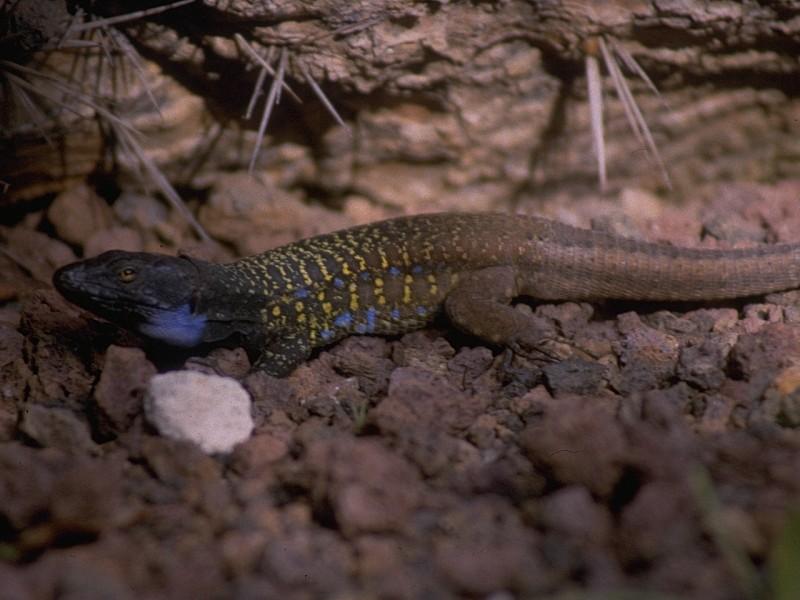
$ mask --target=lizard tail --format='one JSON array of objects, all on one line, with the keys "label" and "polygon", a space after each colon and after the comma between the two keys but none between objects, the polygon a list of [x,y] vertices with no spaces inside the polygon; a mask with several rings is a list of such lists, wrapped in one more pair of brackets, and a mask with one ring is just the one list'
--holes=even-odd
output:
[{"label": "lizard tail", "polygon": [[728,250],[682,248],[627,239],[599,232],[580,230],[565,226],[557,226],[568,228],[569,232],[559,232],[559,242],[533,244],[531,248],[537,268],[534,280],[528,283],[526,292],[538,298],[553,299],[594,299],[601,298],[664,301],[715,300],[758,295],[800,287],[800,244],[779,244]]}]

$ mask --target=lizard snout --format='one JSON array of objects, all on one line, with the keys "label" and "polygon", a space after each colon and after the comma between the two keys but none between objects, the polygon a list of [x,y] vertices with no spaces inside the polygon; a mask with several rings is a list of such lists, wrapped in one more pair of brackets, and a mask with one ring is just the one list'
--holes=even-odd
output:
[{"label": "lizard snout", "polygon": [[53,285],[62,295],[66,295],[79,289],[82,278],[83,270],[81,263],[73,263],[60,268],[55,272],[52,278]]}]

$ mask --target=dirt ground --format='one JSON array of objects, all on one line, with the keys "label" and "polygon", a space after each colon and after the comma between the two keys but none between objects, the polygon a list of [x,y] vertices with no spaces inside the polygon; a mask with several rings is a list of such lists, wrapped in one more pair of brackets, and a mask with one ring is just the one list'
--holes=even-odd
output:
[{"label": "dirt ground", "polygon": [[[446,323],[394,339],[354,337],[323,351],[285,380],[248,372],[247,356],[239,349],[215,349],[204,360],[151,346],[66,304],[46,283],[53,268],[75,258],[60,232],[96,225],[97,213],[108,219],[83,246],[94,253],[114,244],[126,226],[143,238],[154,234],[116,205],[112,209],[85,188],[68,191],[71,204],[81,198],[86,210],[63,212],[59,199],[5,229],[9,256],[0,257],[4,299],[0,328],[0,577],[2,598],[271,598],[446,598],[605,597],[724,598],[756,597],[775,584],[776,568],[793,542],[791,516],[800,495],[800,298],[793,292],[722,305],[560,304],[531,306],[540,318],[582,352],[583,357],[542,365],[483,346],[454,332]],[[240,380],[252,396],[256,432],[229,456],[206,456],[195,446],[158,437],[142,416],[142,393],[155,372],[180,368],[222,373]],[[657,234],[647,215],[628,220],[627,234],[711,246],[798,240],[797,182],[774,186],[718,186],[708,191],[715,201],[660,208],[642,192],[636,205],[659,211]],[[285,210],[278,241],[307,229],[308,206]],[[608,212],[605,199],[574,212],[583,223]],[[233,234],[252,220],[230,218],[216,235]]]},{"label": "dirt ground", "polygon": [[[800,242],[800,62],[800,9],[795,2],[625,0],[593,3],[516,0],[485,2],[196,0],[170,11],[88,29],[95,20],[141,7],[135,2],[19,0],[0,4],[0,481],[0,600],[144,598],[431,599],[800,599],[800,291],[714,304],[519,303],[576,351],[567,360],[540,364],[460,334],[444,321],[397,338],[352,337],[319,352],[285,380],[252,371],[242,348],[179,352],[147,342],[66,304],[49,283],[56,267],[114,248],[193,255],[223,262],[311,235],[392,216],[439,210],[514,210],[641,239],[702,247],[743,247],[759,243]],[[206,455],[197,446],[161,437],[144,416],[143,394],[153,374],[180,369],[222,374],[239,380],[252,397],[255,432],[229,455]],[[593,63],[602,73],[608,190],[599,193],[586,72]],[[672,189],[632,128],[610,69],[617,61],[670,172]],[[247,173],[271,82],[247,49],[286,73],[287,88]],[[175,188],[199,226],[163,198]],[[348,126],[341,127],[314,89],[317,84]],[[660,97],[626,60],[629,55],[652,80]],[[602,62],[601,42],[614,52],[614,61]]]}]

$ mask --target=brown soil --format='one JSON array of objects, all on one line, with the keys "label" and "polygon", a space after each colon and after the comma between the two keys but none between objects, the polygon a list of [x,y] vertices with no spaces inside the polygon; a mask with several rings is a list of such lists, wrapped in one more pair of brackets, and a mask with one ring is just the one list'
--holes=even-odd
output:
[{"label": "brown soil", "polygon": [[[73,112],[44,107],[38,123],[17,102],[0,116],[0,218],[0,598],[488,598],[728,598],[800,597],[796,572],[800,479],[800,294],[793,292],[722,304],[519,304],[579,351],[565,361],[541,365],[458,334],[446,322],[394,339],[353,337],[322,351],[285,380],[253,372],[241,348],[178,352],[144,342],[65,303],[49,284],[55,267],[112,248],[192,254],[217,261],[250,254],[309,235],[399,214],[458,209],[518,210],[644,239],[710,248],[800,240],[797,95],[799,10],[793,2],[602,2],[589,13],[573,2],[248,1],[204,2],[116,27],[144,55],[143,72],[118,89],[97,55],[76,66],[66,53],[36,54],[45,41],[62,35],[67,3],[57,0],[43,13],[37,0],[20,0],[14,36],[0,6],[0,48],[20,64],[84,82],[126,122],[143,132],[143,150],[179,190],[213,241],[199,243],[183,215],[154,197],[141,168],[85,103]],[[154,373],[182,368],[225,374],[240,380],[253,397],[254,435],[228,456],[207,456],[194,446],[159,437],[143,417],[143,392]],[[623,43],[656,82],[672,112],[636,78],[629,80],[668,165],[676,191],[667,194],[606,81],[606,123],[610,192],[597,194],[584,78],[585,41]],[[244,174],[260,117],[241,119],[257,75],[233,40],[237,32],[262,53],[289,48],[288,81],[305,102],[278,104],[253,177]],[[349,135],[325,111],[301,72],[303,63],[353,128]],[[76,3],[95,10],[139,3]],[[158,98],[163,118],[150,107],[145,86]]]},{"label": "brown soil", "polygon": [[[3,257],[3,280],[27,283],[2,312],[0,436],[0,576],[13,597],[212,597],[365,598],[526,597],[569,592],[659,592],[677,597],[726,598],[749,596],[748,583],[733,576],[730,548],[756,572],[767,569],[770,553],[800,492],[800,408],[800,313],[794,292],[725,306],[592,305],[569,303],[533,306],[538,316],[586,356],[544,366],[461,337],[444,324],[395,339],[353,337],[321,353],[285,380],[251,372],[244,351],[215,349],[203,359],[150,346],[71,307],[44,283],[54,267],[72,258],[72,249],[35,229],[64,230],[57,199],[46,212],[34,213],[8,232],[9,251],[26,269]],[[255,435],[228,457],[206,457],[196,447],[158,437],[142,419],[142,393],[155,372],[183,367],[221,373],[240,379],[253,396]],[[695,205],[665,210],[658,222],[662,239],[685,237],[687,213],[704,212],[703,227],[728,232],[722,245],[757,232],[779,238],[800,185],[727,187],[714,194],[750,198],[731,214]],[[307,207],[282,212],[287,237],[307,228]],[[112,215],[98,236],[129,224]],[[228,234],[239,230],[245,221],[230,219]]]}]

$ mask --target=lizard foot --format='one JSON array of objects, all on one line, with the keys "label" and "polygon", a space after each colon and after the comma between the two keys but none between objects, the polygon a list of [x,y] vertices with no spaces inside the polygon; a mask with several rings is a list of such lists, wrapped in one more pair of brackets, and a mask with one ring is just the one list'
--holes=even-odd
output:
[{"label": "lizard foot", "polygon": [[527,340],[518,340],[511,343],[509,347],[514,353],[536,362],[550,363],[555,362],[562,361],[581,354],[568,340],[562,337],[553,337],[545,336],[537,338],[535,341]]},{"label": "lizard foot", "polygon": [[515,342],[509,345],[510,350],[515,354],[536,362],[556,362],[565,358],[564,353],[554,340],[550,339],[543,339],[534,346],[525,345]]}]

